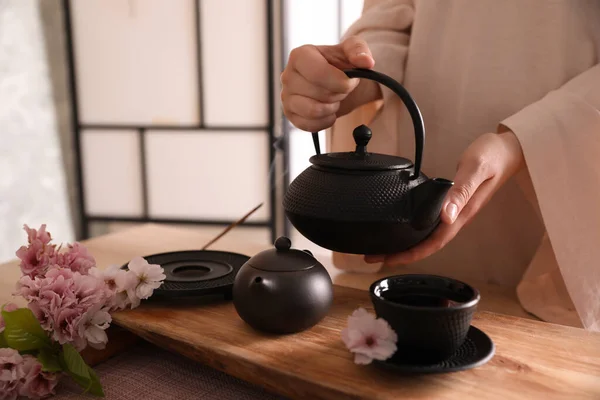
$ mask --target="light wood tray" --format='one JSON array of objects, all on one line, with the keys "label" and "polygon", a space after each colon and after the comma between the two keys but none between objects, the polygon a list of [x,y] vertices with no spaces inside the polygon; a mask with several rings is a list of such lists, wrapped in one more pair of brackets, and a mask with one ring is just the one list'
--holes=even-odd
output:
[{"label": "light wood tray", "polygon": [[363,366],[354,364],[352,355],[341,342],[340,331],[346,326],[347,316],[360,306],[372,310],[367,291],[335,286],[334,303],[328,316],[312,329],[294,335],[272,336],[255,332],[239,318],[232,303],[216,300],[195,305],[145,303],[137,309],[120,312],[113,316],[116,323],[153,343],[285,396],[300,399],[505,399],[600,399],[600,335],[573,328],[484,312],[476,313],[473,325],[487,333],[496,344],[496,356],[485,365],[473,370],[436,375],[404,376],[386,371],[374,365]]}]

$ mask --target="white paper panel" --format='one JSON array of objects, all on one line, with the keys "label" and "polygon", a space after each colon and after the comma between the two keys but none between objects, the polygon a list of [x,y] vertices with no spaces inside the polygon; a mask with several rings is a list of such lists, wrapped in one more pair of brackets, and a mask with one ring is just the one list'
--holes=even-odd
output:
[{"label": "white paper panel", "polygon": [[204,122],[209,126],[266,126],[268,122],[267,35],[266,0],[201,0],[201,10],[202,58],[204,94]]},{"label": "white paper panel", "polygon": [[346,32],[349,27],[361,16],[364,2],[363,0],[341,0],[341,8],[340,12],[341,18],[341,31],[342,35]]},{"label": "white paper panel", "polygon": [[103,216],[127,216],[136,217],[141,216],[143,207],[141,166],[139,154],[139,137],[137,131],[114,131],[88,130],[82,132],[83,175],[86,207],[87,212],[92,215]]},{"label": "white paper panel", "polygon": [[84,123],[197,125],[199,121],[197,51],[197,39],[194,0],[78,0],[71,1],[73,12],[74,45],[80,112],[80,119]]},{"label": "white paper panel", "polygon": [[[310,157],[316,154],[311,133],[305,132],[294,128],[290,132],[290,158],[290,182],[294,179],[309,166],[312,165],[309,160]],[[326,152],[326,140],[325,131],[319,132],[320,146],[322,152]]]},{"label": "white paper panel", "polygon": [[209,131],[199,132],[149,131],[146,143],[148,168],[149,212],[152,217],[221,220],[237,220],[261,202],[265,204],[248,221],[265,221],[269,215],[269,195],[268,134],[260,132],[237,132]]},{"label": "white paper panel", "polygon": [[295,48],[306,44],[321,45],[333,45],[339,43],[338,16],[338,2],[335,0],[286,0],[285,7],[285,22],[287,39],[286,48],[289,51]]}]

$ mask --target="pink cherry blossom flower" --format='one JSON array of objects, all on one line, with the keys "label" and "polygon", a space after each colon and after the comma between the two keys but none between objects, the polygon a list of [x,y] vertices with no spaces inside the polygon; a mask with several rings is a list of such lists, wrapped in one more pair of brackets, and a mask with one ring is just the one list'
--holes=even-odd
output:
[{"label": "pink cherry blossom flower", "polygon": [[137,279],[137,283],[134,288],[130,289],[128,293],[133,309],[139,305],[141,299],[146,299],[150,297],[155,289],[160,287],[163,281],[166,277],[161,266],[156,264],[149,264],[143,257],[134,257],[128,265],[129,271],[133,273]]},{"label": "pink cherry blossom flower", "polygon": [[[10,312],[14,311],[19,308],[18,307],[16,304],[12,303],[6,303],[2,308],[3,311]],[[2,333],[4,331],[5,327],[5,323],[3,318],[1,314],[0,315],[0,333]]]},{"label": "pink cherry blossom flower", "polygon": [[392,356],[397,350],[396,344],[397,336],[394,331],[386,321],[369,313],[363,308],[359,308],[349,317],[347,327],[341,331],[342,340],[350,351],[356,355],[354,360],[356,364],[369,364],[373,359],[380,360],[385,360]]},{"label": "pink cherry blossom flower", "polygon": [[40,302],[45,304],[48,303],[54,308],[61,307],[68,307],[76,301],[76,300],[73,290],[73,286],[75,275],[71,270],[53,266],[48,270],[45,278],[35,278],[40,282],[35,285],[39,286],[38,297]]},{"label": "pink cherry blossom flower", "polygon": [[75,274],[74,271],[56,264],[49,268],[44,278],[56,280],[60,280],[62,277],[62,280],[72,280]]},{"label": "pink cherry blossom flower", "polygon": [[56,256],[56,264],[60,265],[60,266],[82,274],[87,274],[90,268],[94,267],[96,263],[94,257],[89,252],[86,247],[76,241],[75,243],[67,245],[68,249],[66,252],[58,253]]},{"label": "pink cherry blossom flower", "polygon": [[57,264],[61,267],[69,269],[83,274],[87,274],[88,270],[95,265],[95,259],[84,246],[77,242],[67,245],[67,250],[63,252],[53,244],[49,244],[52,238],[49,232],[46,232],[46,225],[42,225],[39,230],[32,229],[25,225],[23,226],[28,235],[28,246],[22,246],[17,250],[16,254],[21,260],[21,269],[23,274],[33,278],[37,276],[43,276],[51,265]]},{"label": "pink cherry blossom flower", "polygon": [[21,261],[20,265],[22,273],[33,278],[40,275],[44,275],[49,265],[53,264],[56,256],[55,245],[50,245],[51,235],[45,229],[47,225],[42,225],[39,231],[24,225],[24,228],[28,235],[28,246],[22,246],[17,250],[16,255]]},{"label": "pink cherry blossom flower", "polygon": [[18,398],[20,381],[25,375],[23,368],[23,358],[16,350],[9,348],[0,348],[0,399],[8,399],[13,400]]},{"label": "pink cherry blossom flower", "polygon": [[[83,335],[87,330],[82,328],[82,324],[86,324],[94,315],[86,314],[93,309],[101,309],[113,303],[113,292],[108,288],[103,279],[93,275],[85,275],[67,268],[52,266],[47,272],[45,277],[37,277],[33,279],[26,277],[22,277],[19,282],[20,287],[18,291],[28,302],[28,306],[39,321],[42,328],[49,332],[52,338],[60,344],[70,343],[78,350],[84,349],[88,345],[87,338],[94,337],[94,345],[101,345],[102,339],[97,336]],[[93,323],[94,326],[103,326],[102,323]]]},{"label": "pink cherry blossom flower", "polygon": [[92,275],[82,275],[78,273],[75,273],[73,279],[73,291],[79,306],[88,309],[98,304],[103,305],[108,301],[110,302],[112,295],[112,291],[109,290],[104,281],[104,280]]},{"label": "pink cherry blossom flower", "polygon": [[23,275],[17,282],[16,287],[16,291],[12,294],[16,295],[21,296],[28,301],[35,300],[39,300],[39,291],[42,280],[40,279],[33,279],[28,275]]},{"label": "pink cherry blossom flower", "polygon": [[[56,318],[59,310],[70,308],[76,308],[77,299],[75,295],[73,286],[74,282],[74,275],[72,271],[56,267],[49,269],[46,278],[35,278],[35,286],[39,287],[37,299],[33,298],[27,298],[30,308],[35,313],[39,310],[43,316],[39,322],[46,321],[50,323],[41,325],[46,329],[57,329]],[[37,305],[32,307],[33,303]]]},{"label": "pink cherry blossom flower", "polygon": [[60,344],[70,343],[79,351],[85,349],[86,342],[79,334],[79,326],[78,324],[81,319],[84,312],[81,308],[59,308],[55,310],[51,310],[51,315],[49,319],[52,321],[52,339],[56,341]]},{"label": "pink cherry blossom flower", "polygon": [[[79,352],[88,345],[101,349],[107,342],[106,330],[112,321],[110,312],[128,307],[135,308],[140,304],[141,300],[150,297],[155,289],[160,287],[165,277],[163,270],[159,265],[151,265],[141,257],[134,258],[125,270],[113,265],[105,270],[98,269],[94,259],[85,247],[79,243],[68,244],[66,248],[58,247],[50,243],[52,239],[44,224],[39,230],[30,229],[26,224],[25,229],[28,235],[28,246],[23,246],[17,253],[21,259],[22,276],[17,283],[15,294],[23,297],[31,310],[52,339],[60,344],[71,343]],[[4,326],[0,318],[0,327]]]},{"label": "pink cherry blossom flower", "polygon": [[[64,305],[68,305],[72,296],[69,288],[71,279],[64,279],[64,275],[60,275],[57,279],[53,277],[48,278],[38,277],[33,279],[28,276],[21,277],[17,284],[17,291],[13,294],[22,296],[28,303],[28,307],[34,314],[44,329],[48,331],[52,330],[53,325],[53,321],[50,314],[50,308],[55,309]],[[51,270],[50,275],[56,274]]]},{"label": "pink cherry blossom flower", "polygon": [[28,246],[22,246],[16,253],[17,257],[21,260],[20,266],[23,274],[33,277],[44,274],[47,267],[50,263],[54,256],[54,247],[49,245],[44,245],[38,239]]},{"label": "pink cherry blossom flower", "polygon": [[96,277],[103,280],[107,286],[108,290],[115,291],[116,287],[115,277],[121,272],[126,272],[125,270],[121,270],[119,266],[115,264],[116,265],[111,265],[105,269],[101,269],[97,267],[94,267],[89,270],[88,274]]},{"label": "pink cherry blossom flower", "polygon": [[52,240],[51,234],[46,231],[46,224],[42,224],[39,230],[29,228],[28,224],[24,224],[24,229],[28,235],[28,243],[32,243],[36,240],[40,240],[42,243],[47,244]]},{"label": "pink cherry blossom flower", "polygon": [[22,356],[16,350],[9,348],[0,348],[0,381],[18,380],[22,375],[22,371],[17,367],[20,367],[23,360]]},{"label": "pink cherry blossom flower", "polygon": [[24,373],[19,389],[19,394],[30,399],[41,399],[49,396],[55,394],[55,388],[58,382],[59,374],[42,371],[42,365],[38,362],[36,358],[30,355],[25,355],[23,358],[22,369]]},{"label": "pink cherry blossom flower", "polygon": [[109,327],[112,320],[111,316],[108,311],[108,308],[103,308],[101,303],[89,309],[83,316],[79,324],[79,336],[85,339],[90,346],[96,349],[103,349],[108,340],[105,330]]},{"label": "pink cherry blossom flower", "polygon": [[111,291],[112,300],[109,305],[110,311],[121,310],[127,307],[130,303],[128,292],[134,289],[137,284],[137,278],[134,273],[123,269],[118,265],[112,265],[103,270],[96,267],[90,269],[89,273],[105,282],[107,289]]}]

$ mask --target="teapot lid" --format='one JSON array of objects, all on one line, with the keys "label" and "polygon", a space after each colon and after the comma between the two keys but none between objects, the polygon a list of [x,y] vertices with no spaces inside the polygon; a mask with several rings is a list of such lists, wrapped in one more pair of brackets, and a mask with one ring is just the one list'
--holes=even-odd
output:
[{"label": "teapot lid", "polygon": [[413,163],[409,160],[405,158],[396,156],[367,152],[367,145],[373,135],[371,131],[366,125],[360,125],[354,129],[353,134],[357,149],[353,152],[341,152],[320,154],[311,157],[310,162],[315,165],[323,167],[350,170],[369,170],[367,171],[380,170],[378,171],[404,169],[412,167]]},{"label": "teapot lid", "polygon": [[290,272],[304,270],[308,270],[318,263],[318,262],[308,250],[299,250],[291,248],[291,241],[289,238],[282,236],[275,241],[275,248],[263,251],[250,258],[247,263],[254,268],[269,271]]}]

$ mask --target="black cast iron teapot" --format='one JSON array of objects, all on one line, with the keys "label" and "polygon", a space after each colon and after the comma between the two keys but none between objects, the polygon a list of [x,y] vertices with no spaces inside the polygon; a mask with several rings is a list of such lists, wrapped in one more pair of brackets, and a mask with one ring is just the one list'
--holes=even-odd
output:
[{"label": "black cast iron teapot", "polygon": [[368,152],[367,146],[372,134],[368,126],[358,126],[353,133],[357,148],[352,152],[320,154],[317,132],[312,134],[317,154],[309,159],[312,164],[292,181],[285,195],[283,203],[286,215],[294,227],[305,237],[320,246],[333,251],[352,254],[389,254],[404,251],[426,239],[439,224],[441,208],[445,197],[453,182],[442,178],[429,178],[422,173],[421,166],[425,133],[423,119],[417,104],[403,86],[388,76],[371,70],[361,69],[352,69],[344,71],[348,77],[370,79],[386,86],[399,96],[407,108],[413,122],[415,138],[415,163],[405,158]]}]

